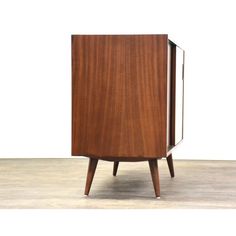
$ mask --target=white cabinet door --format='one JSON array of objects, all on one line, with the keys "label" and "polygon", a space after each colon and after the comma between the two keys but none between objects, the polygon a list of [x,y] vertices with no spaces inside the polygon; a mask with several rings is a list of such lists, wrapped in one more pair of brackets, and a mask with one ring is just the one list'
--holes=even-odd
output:
[{"label": "white cabinet door", "polygon": [[176,83],[175,110],[175,145],[183,139],[183,104],[184,80],[183,82],[184,76],[184,51],[177,46],[176,47]]}]

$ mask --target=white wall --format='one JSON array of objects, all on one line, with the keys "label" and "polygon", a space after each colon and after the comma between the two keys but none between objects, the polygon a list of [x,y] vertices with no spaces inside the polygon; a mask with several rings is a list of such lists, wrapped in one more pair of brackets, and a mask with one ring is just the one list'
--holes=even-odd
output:
[{"label": "white wall", "polygon": [[236,19],[234,1],[148,1],[130,1],[126,0],[114,1],[72,1],[68,0],[60,1],[13,1],[9,0],[0,2],[0,157],[70,157],[71,129],[71,63],[70,59],[71,47],[71,34],[82,33],[153,33],[168,33],[181,46],[186,50],[185,92],[185,140],[175,153],[175,158],[202,159],[236,159],[230,148],[234,147],[236,127],[235,103],[236,99],[235,87],[236,83],[236,43],[235,23]]}]

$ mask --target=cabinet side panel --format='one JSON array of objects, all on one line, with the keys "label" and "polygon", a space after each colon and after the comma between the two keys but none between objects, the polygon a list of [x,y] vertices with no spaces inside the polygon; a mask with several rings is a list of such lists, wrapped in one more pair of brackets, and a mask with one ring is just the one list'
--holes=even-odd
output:
[{"label": "cabinet side panel", "polygon": [[119,35],[93,36],[73,36],[72,41],[72,155],[79,155],[103,157],[141,157],[150,158],[161,157],[166,154],[166,136],[167,114],[166,110],[167,100],[167,86],[166,82],[167,72],[167,36],[147,35]]}]

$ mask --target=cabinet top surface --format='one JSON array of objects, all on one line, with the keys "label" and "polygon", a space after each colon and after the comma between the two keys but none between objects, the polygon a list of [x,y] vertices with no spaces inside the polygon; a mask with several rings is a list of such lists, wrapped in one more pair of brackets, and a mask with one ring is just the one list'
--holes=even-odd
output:
[{"label": "cabinet top surface", "polygon": [[168,36],[168,34],[72,34],[72,36]]},{"label": "cabinet top surface", "polygon": [[71,36],[72,38],[83,37],[105,37],[103,36],[112,37],[142,37],[148,36],[155,37],[164,37],[172,44],[177,46],[181,49],[183,50],[182,48],[178,46],[178,44],[174,41],[175,40],[169,39],[168,34],[72,34]]}]

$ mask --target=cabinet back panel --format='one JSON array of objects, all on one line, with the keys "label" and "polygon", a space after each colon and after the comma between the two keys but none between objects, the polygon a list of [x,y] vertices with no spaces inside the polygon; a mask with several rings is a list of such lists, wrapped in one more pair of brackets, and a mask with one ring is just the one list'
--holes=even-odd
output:
[{"label": "cabinet back panel", "polygon": [[74,35],[72,38],[72,155],[79,155],[101,157],[124,157],[135,158],[139,157],[150,158],[166,156],[167,138],[167,56],[167,48],[168,42],[167,35]]}]

